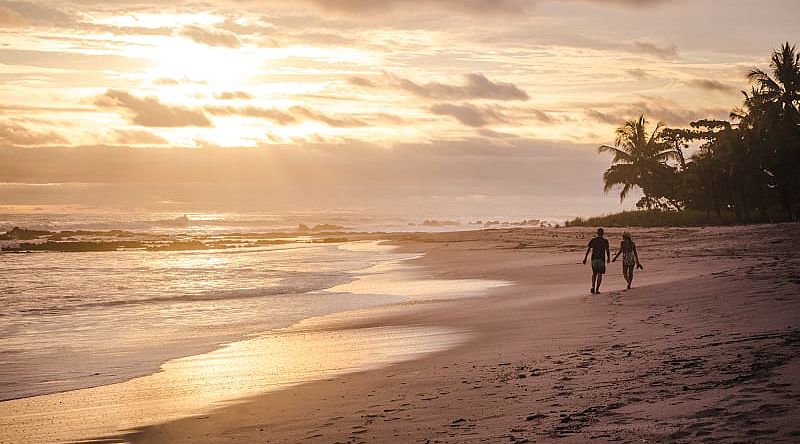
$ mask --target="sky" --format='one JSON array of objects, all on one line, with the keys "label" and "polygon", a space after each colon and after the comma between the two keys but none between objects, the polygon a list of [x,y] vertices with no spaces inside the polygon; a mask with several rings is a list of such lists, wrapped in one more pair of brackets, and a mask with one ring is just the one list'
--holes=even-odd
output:
[{"label": "sky", "polygon": [[298,0],[112,1],[84,0],[0,1],[0,211],[47,211],[66,208],[90,211],[222,211],[267,212],[356,209],[430,215],[580,216],[613,212],[633,206],[636,196],[622,203],[614,193],[603,194],[602,175],[611,160],[596,153],[598,144],[613,143],[615,127],[643,113],[652,121],[680,127],[700,118],[725,118],[741,101],[747,70],[767,66],[769,53],[783,42],[800,43],[800,4],[795,0],[435,0]]}]

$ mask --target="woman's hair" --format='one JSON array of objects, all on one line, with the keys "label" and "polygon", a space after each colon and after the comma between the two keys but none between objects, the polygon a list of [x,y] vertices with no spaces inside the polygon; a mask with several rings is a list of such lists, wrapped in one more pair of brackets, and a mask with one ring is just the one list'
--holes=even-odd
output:
[{"label": "woman's hair", "polygon": [[623,239],[621,243],[621,246],[622,250],[628,252],[633,251],[634,245],[634,244],[630,236],[631,235],[625,236],[623,234]]}]

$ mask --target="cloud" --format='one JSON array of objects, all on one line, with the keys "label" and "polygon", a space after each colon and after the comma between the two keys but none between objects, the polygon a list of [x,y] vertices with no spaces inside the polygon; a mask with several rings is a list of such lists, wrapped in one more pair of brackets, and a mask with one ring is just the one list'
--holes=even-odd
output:
[{"label": "cloud", "polygon": [[184,27],[179,31],[179,35],[189,38],[196,42],[210,46],[215,46],[231,48],[238,48],[242,45],[236,34],[226,30],[201,28],[203,27],[189,25]]},{"label": "cloud", "polygon": [[477,131],[481,136],[486,137],[492,139],[501,139],[501,140],[514,138],[518,138],[518,136],[512,133],[495,131],[490,129],[483,128]]},{"label": "cloud", "polygon": [[176,86],[180,84],[178,80],[170,78],[158,78],[153,81],[154,86],[155,85],[170,86]]},{"label": "cloud", "polygon": [[679,58],[679,51],[676,45],[674,44],[662,47],[652,43],[639,41],[632,42],[631,48],[633,52],[654,56],[661,59],[668,60],[673,60]]},{"label": "cloud", "polygon": [[429,109],[435,114],[449,116],[454,118],[464,125],[474,127],[482,127],[492,123],[501,123],[507,121],[506,117],[495,109],[484,107],[480,107],[470,104],[459,105],[442,103],[434,105]]},{"label": "cloud", "polygon": [[5,6],[0,6],[0,27],[17,27],[26,26],[30,23],[20,14],[14,10]]},{"label": "cloud", "polygon": [[[504,214],[508,216],[533,211],[533,215],[569,214],[579,208],[604,211],[591,206],[603,202],[616,208],[619,200],[612,195],[604,201],[600,177],[608,165],[608,160],[595,154],[594,146],[520,139],[493,141],[482,137],[467,140],[381,146],[355,141],[338,144],[300,144],[270,145],[269,149],[259,148],[209,148],[200,149],[141,147],[133,148],[100,146],[86,147],[19,149],[0,147],[0,164],[9,167],[0,169],[0,203],[113,205],[118,208],[150,207],[160,200],[182,202],[188,208],[272,211],[283,210],[363,208],[395,210],[400,207],[412,214],[420,212],[453,213],[462,216],[477,214]],[[489,198],[479,204],[469,200],[470,194]]]},{"label": "cloud", "polygon": [[601,123],[613,125],[621,125],[626,121],[644,114],[650,121],[663,123],[674,126],[687,126],[690,122],[705,118],[726,119],[730,110],[722,108],[707,108],[689,109],[677,104],[666,101],[649,100],[647,101],[639,101],[612,107],[608,110],[600,111],[596,109],[587,109],[585,113],[587,117]]},{"label": "cloud", "polygon": [[462,85],[454,85],[436,82],[421,84],[402,78],[387,74],[380,82],[361,77],[353,77],[349,79],[350,83],[356,86],[371,88],[397,88],[424,98],[442,100],[458,100],[485,99],[506,101],[511,100],[526,100],[530,97],[522,90],[512,83],[500,82],[494,82],[481,73],[472,73],[464,75],[465,81]]},{"label": "cloud", "polygon": [[74,18],[70,15],[57,8],[46,6],[44,2],[38,3],[27,1],[6,1],[0,0],[0,26],[16,26],[64,24],[73,22]]},{"label": "cloud", "polygon": [[685,126],[692,121],[708,118],[717,119],[725,119],[729,117],[730,110],[726,108],[711,108],[689,109],[677,106],[642,103],[632,104],[627,115],[637,115],[629,111],[640,110],[640,114],[643,112],[654,120],[663,122],[669,125]]},{"label": "cloud", "polygon": [[708,79],[694,79],[687,82],[688,85],[701,89],[708,91],[714,92],[727,93],[737,93],[738,89],[734,86],[716,80]]},{"label": "cloud", "polygon": [[242,91],[224,91],[214,95],[215,98],[222,100],[250,99],[254,96],[246,92]]},{"label": "cloud", "polygon": [[57,113],[66,112],[95,112],[95,108],[86,106],[38,106],[14,104],[0,104],[0,111],[9,111],[17,113],[44,113],[53,112]]},{"label": "cloud", "polygon": [[593,109],[587,109],[585,112],[588,118],[601,123],[608,124],[616,125],[620,125],[624,123],[625,119],[617,115],[606,113]]},{"label": "cloud", "polygon": [[535,122],[546,125],[554,125],[565,119],[555,117],[547,112],[531,107],[507,107],[499,105],[487,106],[479,106],[469,103],[459,104],[439,103],[429,107],[432,114],[449,116],[468,126],[477,128],[496,123],[503,123],[519,125],[525,125]]},{"label": "cloud", "polygon": [[291,107],[286,110],[281,110],[274,108],[261,108],[253,106],[240,107],[224,106],[217,106],[211,105],[204,108],[208,113],[224,116],[237,115],[264,119],[270,121],[283,125],[293,124],[308,120],[317,121],[327,124],[328,126],[342,128],[366,126],[366,122],[356,118],[347,116],[343,117],[334,116],[330,116],[318,111],[302,106],[295,106]]},{"label": "cloud", "polygon": [[586,3],[601,5],[608,5],[638,8],[646,8],[668,3],[675,1],[673,0],[577,0]]},{"label": "cloud", "polygon": [[385,113],[377,113],[370,116],[371,121],[382,124],[395,125],[405,124],[409,122],[401,117],[393,114]]},{"label": "cloud", "polygon": [[208,112],[214,115],[226,116],[235,115],[258,118],[274,122],[283,125],[296,123],[298,119],[294,116],[284,111],[273,108],[261,108],[253,106],[240,107],[224,106],[216,106],[213,105],[203,108]]},{"label": "cloud", "polygon": [[120,130],[118,129],[113,131],[113,141],[116,143],[126,145],[165,145],[169,143],[167,140],[160,136],[149,131],[143,130]]},{"label": "cloud", "polygon": [[213,124],[202,111],[175,105],[162,104],[157,98],[153,97],[138,98],[125,91],[110,89],[104,94],[96,98],[94,103],[101,108],[123,109],[130,117],[132,122],[139,125],[149,127],[184,127],[188,126],[209,127]]},{"label": "cloud", "polygon": [[[458,13],[475,15],[498,14],[518,14],[531,12],[538,3],[551,0],[429,0],[424,3],[426,10],[435,9]],[[386,0],[382,1],[366,0],[302,0],[306,3],[313,5],[327,11],[339,12],[349,14],[383,15],[393,13],[419,12],[419,2],[415,0]],[[667,3],[674,0],[573,0],[579,2],[604,6],[606,5],[636,8],[645,8]]]},{"label": "cloud", "polygon": [[356,86],[368,88],[374,88],[379,87],[377,83],[369,79],[362,77],[357,76],[353,76],[348,79],[349,83]]},{"label": "cloud", "polygon": [[[0,63],[8,65],[17,65],[59,69],[75,71],[82,70],[89,70],[96,71],[101,67],[105,70],[128,70],[132,71],[145,69],[151,67],[153,62],[143,58],[136,58],[110,54],[85,54],[80,52],[15,49],[0,47]],[[53,45],[45,45],[41,47],[48,47]]]},{"label": "cloud", "polygon": [[[325,10],[349,13],[368,14],[385,14],[400,10],[405,11],[415,11],[419,3],[414,0],[386,0],[378,2],[371,0],[304,0],[305,2],[319,7]],[[429,0],[424,3],[426,8],[440,9],[470,13],[476,13],[521,12],[529,9],[533,6],[534,2],[530,0]]]},{"label": "cloud", "polygon": [[64,137],[52,131],[35,131],[19,124],[0,122],[0,142],[11,145],[28,146],[45,145],[64,144],[69,142]]},{"label": "cloud", "polygon": [[166,77],[158,78],[152,81],[153,85],[166,86],[175,86],[183,84],[187,84],[206,85],[208,82],[201,80],[194,80],[184,76],[183,78],[179,79],[170,78]]},{"label": "cloud", "polygon": [[540,123],[551,124],[557,123],[557,119],[545,112],[538,109],[531,108],[527,108],[523,110],[522,109],[522,113],[530,116]]},{"label": "cloud", "polygon": [[351,117],[332,117],[316,111],[300,106],[295,106],[288,109],[293,115],[300,116],[309,120],[313,120],[322,122],[332,127],[338,127],[343,128],[365,126],[366,124],[361,120]]},{"label": "cloud", "polygon": [[634,68],[636,69],[628,69],[624,71],[630,75],[630,76],[640,80],[650,78],[653,76],[647,71],[639,68]]},{"label": "cloud", "polygon": [[301,30],[299,31],[283,37],[293,43],[303,43],[318,46],[356,46],[360,42],[357,39],[344,34],[326,31],[315,31]]},{"label": "cloud", "polygon": [[118,26],[102,24],[90,24],[81,23],[81,28],[96,33],[109,33],[115,36],[172,36],[174,29],[167,27],[157,27],[125,26]]}]

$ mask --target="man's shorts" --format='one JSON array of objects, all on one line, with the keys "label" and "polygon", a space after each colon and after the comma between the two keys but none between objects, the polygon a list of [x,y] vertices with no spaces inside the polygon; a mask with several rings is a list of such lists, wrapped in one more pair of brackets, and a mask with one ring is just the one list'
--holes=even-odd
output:
[{"label": "man's shorts", "polygon": [[605,260],[599,259],[601,260],[592,260],[591,263],[592,269],[594,273],[603,274],[606,272],[606,264]]}]

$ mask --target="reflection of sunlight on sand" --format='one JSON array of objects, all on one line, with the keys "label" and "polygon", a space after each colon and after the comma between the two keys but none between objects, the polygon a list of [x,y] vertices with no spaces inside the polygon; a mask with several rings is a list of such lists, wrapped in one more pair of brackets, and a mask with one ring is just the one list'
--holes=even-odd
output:
[{"label": "reflection of sunlight on sand", "polygon": [[409,360],[424,354],[452,347],[464,341],[467,335],[448,329],[412,327],[381,327],[338,331],[302,332],[288,331],[231,344],[210,353],[177,359],[164,364],[160,373],[117,384],[0,403],[0,442],[47,442],[70,441],[111,434],[117,431],[205,412],[226,402],[302,382]]},{"label": "reflection of sunlight on sand", "polygon": [[[393,252],[399,247],[379,241],[355,241],[353,242],[347,242],[337,246],[339,249],[347,251],[365,251],[383,253],[388,253]],[[408,257],[418,257],[418,254],[409,254]]]}]

